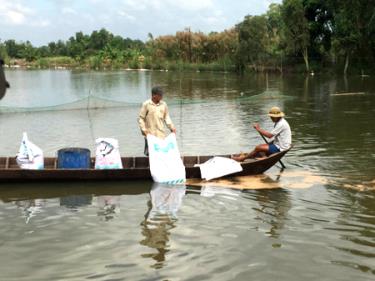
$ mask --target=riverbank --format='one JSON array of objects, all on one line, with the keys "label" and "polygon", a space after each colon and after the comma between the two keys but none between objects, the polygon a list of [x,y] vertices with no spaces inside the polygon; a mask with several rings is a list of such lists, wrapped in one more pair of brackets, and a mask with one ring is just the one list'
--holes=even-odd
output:
[{"label": "riverbank", "polygon": [[173,71],[202,71],[225,72],[235,72],[236,70],[234,65],[223,62],[218,62],[205,64],[201,63],[189,63],[178,61],[152,61],[148,59],[139,59],[126,62],[105,60],[102,60],[94,56],[81,61],[68,57],[59,57],[41,58],[34,61],[27,61],[24,59],[10,59],[5,67],[17,69],[72,69],[95,70],[150,70]]},{"label": "riverbank", "polygon": [[[142,56],[125,61],[104,59],[97,56],[93,56],[86,59],[80,60],[65,56],[60,57],[50,57],[42,58],[32,61],[28,61],[24,59],[7,59],[5,67],[19,69],[54,69],[58,70],[67,69],[90,70],[104,71],[109,70],[139,70],[174,71],[201,72],[224,72],[237,73],[238,71],[235,65],[229,59],[224,59],[210,63],[191,63],[180,61],[156,60],[152,60],[152,58]],[[245,73],[305,73],[304,66],[302,65],[286,65],[282,66],[273,64],[259,66],[255,65],[247,65],[246,68]],[[327,72],[330,70],[316,66],[317,72]]]},{"label": "riverbank", "polygon": [[[28,61],[24,59],[7,59],[5,66],[6,68],[21,69],[49,69],[62,70],[66,69],[79,70],[94,70],[99,71],[116,70],[165,71],[207,72],[221,72],[238,73],[236,66],[228,60],[221,60],[210,63],[189,63],[181,61],[153,60],[143,56],[126,61],[104,59],[94,56],[81,60],[77,60],[73,58],[65,56],[59,57],[50,57],[42,58],[32,61]],[[299,74],[307,74],[303,64],[289,63],[287,61],[283,64],[253,65],[247,65],[244,73],[254,73]],[[320,73],[342,74],[342,66],[335,67],[312,62],[310,71],[308,74],[312,75]],[[360,75],[364,77],[374,73],[374,69],[354,67],[350,74],[356,75]]]}]

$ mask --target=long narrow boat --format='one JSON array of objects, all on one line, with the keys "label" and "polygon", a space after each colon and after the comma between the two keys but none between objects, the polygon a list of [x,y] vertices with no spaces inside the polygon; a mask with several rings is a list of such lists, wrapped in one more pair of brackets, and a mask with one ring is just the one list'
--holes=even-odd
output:
[{"label": "long narrow boat", "polygon": [[[119,180],[144,180],[151,179],[149,164],[149,159],[146,157],[122,157],[123,169],[112,169],[100,170],[94,169],[94,159],[92,158],[91,164],[92,168],[88,169],[57,169],[57,158],[51,157],[44,158],[45,169],[41,170],[28,170],[19,168],[14,157],[0,157],[0,182],[11,182],[52,181],[78,181]],[[260,159],[250,159],[241,163],[243,171],[229,176],[242,176],[260,174],[266,171],[278,162],[288,151],[288,150]],[[195,164],[202,164],[214,156],[185,156],[182,157],[186,170],[186,178],[201,178],[200,168],[195,166]],[[217,155],[223,157],[230,157],[230,155]]]}]

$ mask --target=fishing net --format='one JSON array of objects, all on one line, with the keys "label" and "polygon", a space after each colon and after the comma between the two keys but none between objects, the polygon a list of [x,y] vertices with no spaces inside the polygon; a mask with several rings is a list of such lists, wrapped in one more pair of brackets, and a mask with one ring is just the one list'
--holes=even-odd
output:
[{"label": "fishing net", "polygon": [[90,97],[86,97],[88,98],[83,98],[75,101],[58,104],[35,106],[28,106],[2,105],[0,107],[0,113],[12,113],[29,112],[48,111],[71,110],[96,109],[114,108],[134,106],[137,106],[141,103],[132,103],[120,101],[103,99],[104,98]]},{"label": "fishing net", "polygon": [[[73,110],[139,107],[146,99],[150,98],[150,90],[155,81],[167,90],[164,98],[170,107],[186,105],[203,104],[209,104],[213,106],[225,103],[252,104],[263,103],[268,100],[271,102],[288,98],[279,91],[258,86],[251,87],[255,81],[248,81],[249,85],[239,85],[228,80],[208,74],[184,74],[172,73],[167,75],[156,72],[127,72],[121,71],[93,72],[61,70],[63,71],[51,70],[35,71],[13,70],[7,69],[6,73],[7,79],[11,82],[12,87],[0,102],[0,113]],[[241,91],[241,88],[252,89]]]}]

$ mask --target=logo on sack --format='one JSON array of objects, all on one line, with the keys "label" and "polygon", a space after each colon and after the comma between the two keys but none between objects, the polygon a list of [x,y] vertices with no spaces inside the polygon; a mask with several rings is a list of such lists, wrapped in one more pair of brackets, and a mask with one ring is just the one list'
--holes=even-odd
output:
[{"label": "logo on sack", "polygon": [[171,150],[175,149],[175,147],[174,143],[171,142],[169,143],[164,147],[162,147],[158,144],[154,144],[154,150],[157,152],[167,153]]}]

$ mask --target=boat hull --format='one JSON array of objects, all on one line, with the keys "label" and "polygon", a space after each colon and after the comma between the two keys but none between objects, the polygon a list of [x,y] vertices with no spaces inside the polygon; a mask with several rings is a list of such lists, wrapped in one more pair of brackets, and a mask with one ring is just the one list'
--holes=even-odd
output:
[{"label": "boat hull", "polygon": [[[146,180],[152,179],[149,167],[149,162],[147,157],[122,157],[124,169],[110,169],[100,170],[94,169],[94,159],[92,159],[92,164],[90,169],[57,169],[57,158],[45,158],[45,169],[41,170],[27,170],[18,168],[17,164],[14,158],[4,157],[0,157],[0,182],[21,182],[44,181],[54,182],[55,181],[101,181]],[[276,164],[288,151],[277,153],[263,159],[253,160],[241,163],[243,171],[230,175],[231,177],[236,176],[244,176],[260,174],[264,172]],[[183,160],[186,170],[186,178],[201,178],[200,168],[194,165],[201,164],[214,156],[184,156]],[[223,157],[230,157],[230,155],[219,155]]]}]

